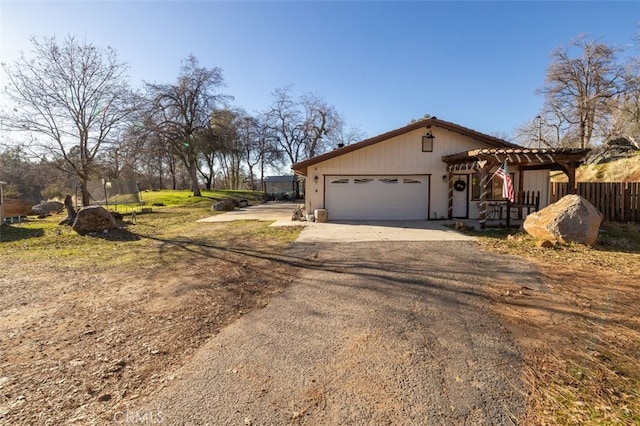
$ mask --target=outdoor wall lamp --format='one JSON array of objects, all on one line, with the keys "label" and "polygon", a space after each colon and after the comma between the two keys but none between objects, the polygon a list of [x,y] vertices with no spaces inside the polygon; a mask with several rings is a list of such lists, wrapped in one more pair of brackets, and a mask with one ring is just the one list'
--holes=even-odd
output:
[{"label": "outdoor wall lamp", "polygon": [[317,183],[318,183],[319,178],[318,178],[317,174],[315,177],[314,175],[314,182]]},{"label": "outdoor wall lamp", "polygon": [[432,152],[433,150],[433,141],[435,137],[430,130],[429,130],[426,135],[422,137],[422,152]]}]

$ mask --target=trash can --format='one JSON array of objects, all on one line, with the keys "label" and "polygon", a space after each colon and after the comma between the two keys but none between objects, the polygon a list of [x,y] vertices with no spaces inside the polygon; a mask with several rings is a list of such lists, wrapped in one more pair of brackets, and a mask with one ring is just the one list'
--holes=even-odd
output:
[{"label": "trash can", "polygon": [[322,223],[326,223],[328,220],[328,213],[326,209],[318,209],[314,210],[314,215],[316,219],[316,221]]}]

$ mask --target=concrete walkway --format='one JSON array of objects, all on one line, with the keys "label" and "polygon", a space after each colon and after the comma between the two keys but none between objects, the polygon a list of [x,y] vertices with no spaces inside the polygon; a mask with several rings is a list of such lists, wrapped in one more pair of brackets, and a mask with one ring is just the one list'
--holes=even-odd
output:
[{"label": "concrete walkway", "polygon": [[261,204],[238,209],[228,212],[222,213],[202,219],[197,222],[228,222],[241,220],[275,221],[269,226],[298,226],[303,225],[307,222],[297,222],[290,220],[299,203],[285,202],[269,202]]},{"label": "concrete walkway", "polygon": [[300,222],[291,220],[291,216],[299,204],[295,203],[271,202],[215,215],[198,221],[199,222],[226,222],[242,220],[274,221],[270,226],[305,226],[297,241],[302,242],[357,242],[380,241],[475,241],[474,237],[467,236],[443,225],[453,221],[346,221],[323,223]]},{"label": "concrete walkway", "polygon": [[342,222],[316,223],[308,223],[296,241],[305,243],[314,242],[357,242],[380,241],[475,241],[474,237],[468,236],[444,226],[446,221],[439,222],[427,221],[344,221]]}]

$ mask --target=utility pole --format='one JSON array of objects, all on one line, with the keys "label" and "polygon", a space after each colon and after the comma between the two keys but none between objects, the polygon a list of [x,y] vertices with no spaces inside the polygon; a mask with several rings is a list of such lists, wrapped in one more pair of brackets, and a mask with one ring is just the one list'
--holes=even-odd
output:
[{"label": "utility pole", "polygon": [[541,131],[542,119],[541,115],[538,115],[536,118],[538,122],[538,136],[537,134],[538,142],[538,149],[541,149]]}]

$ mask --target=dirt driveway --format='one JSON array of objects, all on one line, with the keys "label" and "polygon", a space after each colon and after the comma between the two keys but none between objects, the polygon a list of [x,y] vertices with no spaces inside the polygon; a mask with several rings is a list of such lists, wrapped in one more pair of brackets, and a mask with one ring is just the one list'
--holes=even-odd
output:
[{"label": "dirt driveway", "polygon": [[480,252],[474,242],[379,242],[350,243],[295,243],[287,255],[304,259],[296,283],[262,309],[248,314],[224,329],[201,348],[177,375],[173,382],[136,406],[123,409],[113,420],[122,423],[149,418],[160,424],[218,424],[241,425],[290,424],[508,424],[524,410],[526,397],[521,375],[521,361],[518,350],[508,334],[488,308],[482,287],[495,280],[536,288],[541,285],[537,272],[530,264],[516,258]]}]

